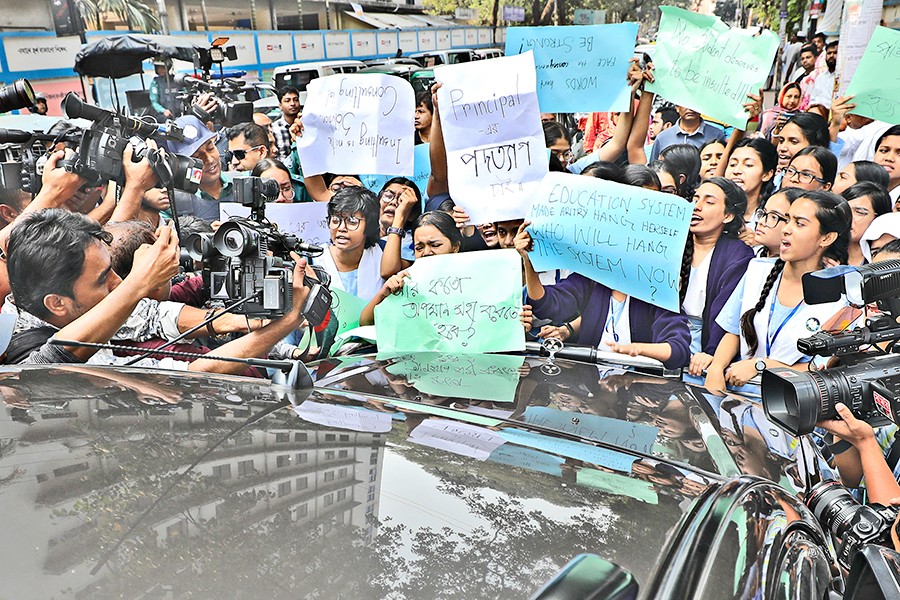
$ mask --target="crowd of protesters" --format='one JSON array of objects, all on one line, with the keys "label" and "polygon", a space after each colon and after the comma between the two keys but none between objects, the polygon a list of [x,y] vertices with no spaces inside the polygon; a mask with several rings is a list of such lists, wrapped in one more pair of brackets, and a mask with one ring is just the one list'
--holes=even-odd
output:
[{"label": "crowd of protesters", "polygon": [[[304,176],[295,141],[303,134],[300,92],[290,87],[279,90],[279,115],[256,113],[251,120],[224,129],[191,113],[175,119],[185,137],[166,149],[203,162],[197,193],[161,189],[147,158],[134,163],[126,150],[124,185],[90,182],[57,165],[71,150],[52,151],[43,171],[43,190],[34,198],[21,190],[0,190],[0,217],[4,222],[0,289],[7,298],[1,313],[15,318],[6,362],[119,364],[182,335],[217,313],[204,302],[199,275],[178,276],[180,248],[170,220],[177,214],[182,231],[211,231],[218,226],[220,203],[235,201],[234,176],[251,175],[274,179],[281,190],[276,202],[326,202],[331,242],[316,262],[331,276],[331,286],[366,301],[360,324],[374,323],[375,306],[403,286],[412,262],[431,255],[509,248],[523,256],[523,327],[534,339],[555,338],[612,352],[655,359],[714,390],[742,389],[764,369],[777,366],[807,369],[813,358],[800,353],[796,342],[846,314],[846,299],[820,305],[804,302],[802,275],[836,264],[859,265],[900,255],[900,128],[855,114],[853,97],[835,98],[837,42],[817,35],[810,43],[786,48],[797,67],[785,69],[785,84],[768,108],[761,95],[749,95],[745,106],[751,121],[745,131],[710,121],[691,106],[674,106],[643,87],[654,76],[650,56],[633,64],[628,76],[633,98],[631,109],[617,114],[541,115],[550,170],[671,193],[694,205],[689,234],[680,265],[680,312],[669,311],[568,271],[536,272],[530,260],[533,245],[526,220],[473,224],[451,196],[436,88],[415,98],[415,143],[430,143],[431,173],[424,195],[412,180],[398,176],[369,191],[356,173]],[[299,309],[309,290],[302,284],[308,261],[296,256],[293,311],[270,322],[225,314],[175,346],[202,354],[215,346],[217,356],[313,358],[328,345],[322,330],[302,349],[294,343],[305,325]],[[849,473],[873,447],[871,428],[842,413],[844,420],[823,424],[836,436],[854,445]],[[223,372],[245,372],[244,365],[199,358],[191,362],[149,357],[138,364]],[[131,352],[51,345],[50,338],[131,346]],[[200,95],[195,104],[209,110],[214,99]],[[159,104],[160,116],[173,117],[171,106]]]}]

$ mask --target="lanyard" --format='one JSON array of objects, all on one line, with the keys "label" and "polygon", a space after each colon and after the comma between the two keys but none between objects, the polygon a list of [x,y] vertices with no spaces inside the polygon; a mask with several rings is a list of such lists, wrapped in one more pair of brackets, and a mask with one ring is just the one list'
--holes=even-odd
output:
[{"label": "lanyard", "polygon": [[790,312],[780,324],[773,335],[770,335],[772,320],[777,299],[778,288],[776,287],[772,302],[770,306],[767,329],[766,344],[766,357],[769,357],[771,353],[771,349],[784,326],[792,319],[803,304],[805,300],[801,300]]},{"label": "lanyard", "polygon": [[604,330],[612,334],[614,342],[618,343],[619,339],[619,335],[616,332],[616,325],[621,318],[624,311],[627,298],[623,300],[617,310],[615,306],[615,300],[610,296],[610,305],[608,317],[605,325]]}]

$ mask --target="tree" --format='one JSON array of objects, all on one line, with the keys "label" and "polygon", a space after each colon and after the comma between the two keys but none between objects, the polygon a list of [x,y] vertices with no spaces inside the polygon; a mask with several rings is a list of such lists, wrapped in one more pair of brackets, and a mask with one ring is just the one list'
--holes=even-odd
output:
[{"label": "tree", "polygon": [[156,11],[141,0],[76,0],[77,5],[86,23],[91,25],[98,30],[103,28],[104,13],[111,13],[126,24],[128,29],[148,33],[155,33],[160,31],[161,25]]}]

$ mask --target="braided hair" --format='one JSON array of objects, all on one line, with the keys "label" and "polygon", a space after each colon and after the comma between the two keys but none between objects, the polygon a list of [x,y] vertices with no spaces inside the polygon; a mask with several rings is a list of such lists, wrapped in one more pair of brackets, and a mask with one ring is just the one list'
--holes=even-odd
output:
[{"label": "braided hair", "polygon": [[684,304],[685,299],[690,277],[694,251],[694,239],[693,235],[688,235],[687,238],[680,271],[679,296],[681,306]]},{"label": "braided hair", "polygon": [[779,276],[782,272],[786,263],[779,258],[775,262],[764,284],[756,304],[742,315],[740,321],[741,333],[747,343],[750,355],[754,355],[758,348],[758,339],[754,325],[754,320],[758,312],[763,309],[767,298]]}]

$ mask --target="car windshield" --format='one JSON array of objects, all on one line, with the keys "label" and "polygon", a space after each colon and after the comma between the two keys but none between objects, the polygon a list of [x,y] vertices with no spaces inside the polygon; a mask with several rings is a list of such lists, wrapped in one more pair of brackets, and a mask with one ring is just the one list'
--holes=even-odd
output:
[{"label": "car windshield", "polygon": [[305,91],[309,82],[318,77],[318,72],[313,69],[308,71],[299,71],[279,74],[275,77],[276,87],[293,87],[302,92]]},{"label": "car windshield", "polygon": [[[636,452],[638,464],[656,465],[660,461],[686,465],[701,471],[727,477],[747,472],[777,481],[791,471],[796,440],[770,424],[761,406],[742,400],[715,395],[676,380],[640,374],[609,366],[563,361],[548,364],[544,359],[497,355],[464,355],[417,353],[378,359],[349,357],[321,362],[314,370],[318,387],[334,390],[364,390],[368,395],[454,409],[578,436],[586,440]],[[795,486],[802,488],[802,482],[793,474]]]}]

